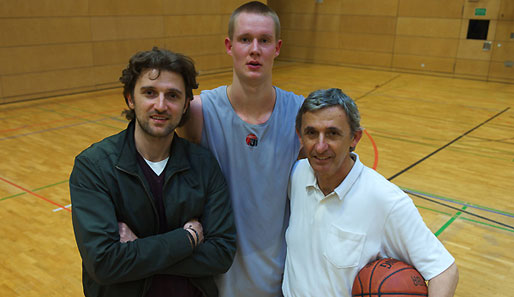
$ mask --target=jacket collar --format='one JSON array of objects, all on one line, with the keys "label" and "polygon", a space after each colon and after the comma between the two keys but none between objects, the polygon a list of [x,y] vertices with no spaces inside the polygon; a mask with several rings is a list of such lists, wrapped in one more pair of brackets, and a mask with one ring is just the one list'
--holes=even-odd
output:
[{"label": "jacket collar", "polygon": [[[116,167],[133,174],[142,175],[136,158],[137,150],[136,150],[134,134],[135,128],[135,120],[132,120],[125,131],[125,136],[120,138],[120,142],[116,145],[121,148],[121,150]],[[189,155],[186,149],[185,140],[181,138],[175,133],[170,149],[170,157],[167,164],[165,174],[166,177],[170,177],[177,172],[186,170],[190,168]]]}]

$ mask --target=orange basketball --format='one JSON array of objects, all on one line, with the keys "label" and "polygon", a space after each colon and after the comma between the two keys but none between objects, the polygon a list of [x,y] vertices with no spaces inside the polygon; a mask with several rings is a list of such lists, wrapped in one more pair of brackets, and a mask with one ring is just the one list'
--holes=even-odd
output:
[{"label": "orange basketball", "polygon": [[358,274],[354,281],[352,291],[352,296],[357,297],[371,297],[376,296],[401,297],[428,296],[428,289],[424,279],[418,271],[412,266],[396,259],[388,258],[374,261],[364,266]]}]

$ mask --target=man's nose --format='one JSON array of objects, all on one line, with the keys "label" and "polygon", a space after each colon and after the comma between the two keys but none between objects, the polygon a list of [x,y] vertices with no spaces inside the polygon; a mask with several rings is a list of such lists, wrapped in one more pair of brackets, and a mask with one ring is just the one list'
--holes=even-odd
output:
[{"label": "man's nose", "polygon": [[321,153],[325,152],[328,148],[328,144],[326,143],[325,138],[323,134],[320,134],[316,144],[315,145],[316,152]]},{"label": "man's nose", "polygon": [[256,39],[253,39],[251,44],[251,48],[250,48],[252,53],[258,53],[259,51],[259,46],[258,39],[254,38]]},{"label": "man's nose", "polygon": [[154,106],[154,108],[158,111],[164,111],[166,109],[166,105],[165,96],[163,93],[160,93],[157,99],[157,101]]}]

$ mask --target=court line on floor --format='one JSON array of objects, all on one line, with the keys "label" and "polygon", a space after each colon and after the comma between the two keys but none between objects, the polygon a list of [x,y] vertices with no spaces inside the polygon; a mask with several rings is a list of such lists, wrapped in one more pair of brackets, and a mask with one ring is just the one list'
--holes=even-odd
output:
[{"label": "court line on floor", "polygon": [[400,187],[404,192],[427,196],[427,197],[434,198],[440,200],[457,204],[464,206],[473,208],[493,213],[503,215],[509,217],[514,218],[514,213],[510,213],[505,211],[498,210],[491,208],[474,204],[469,203],[455,199],[450,198],[437,195],[433,194],[426,193],[421,191],[418,191],[404,187]]},{"label": "court line on floor", "polygon": [[[41,126],[53,124],[63,122],[79,119],[83,119],[97,115],[104,116],[104,114],[108,114],[114,112],[114,110],[110,111],[105,111],[100,113],[92,114],[80,117],[70,117],[62,119],[49,121],[45,122],[28,125],[19,126],[14,128],[4,129],[0,130],[0,133],[11,132],[16,131],[22,129]],[[42,108],[38,108],[44,111],[50,111],[52,110],[46,110]],[[56,113],[57,112],[53,111],[52,112]]]},{"label": "court line on floor", "polygon": [[[514,226],[510,226],[510,225],[499,222],[495,220],[490,219],[486,217],[478,215],[463,209],[468,208],[465,206],[461,209],[458,208],[432,199],[415,193],[410,192],[412,193],[407,193],[409,194],[416,197],[435,203],[458,211],[459,212],[465,213],[475,217],[503,226],[507,228],[511,229],[511,231],[514,231]],[[452,222],[455,220],[451,220]]]},{"label": "court line on floor", "polygon": [[63,208],[68,211],[71,212],[71,210],[66,208],[63,206],[51,200],[31,191],[20,186],[8,180],[1,177],[0,176],[0,180],[1,180],[25,192],[43,200],[47,202],[57,206],[61,208]]},{"label": "court line on floor", "polygon": [[[437,237],[453,223],[462,213],[460,210],[459,212],[455,213],[439,230],[434,233],[435,236]],[[464,210],[468,207],[464,206],[463,205],[462,210]]]},{"label": "court line on floor", "polygon": [[376,169],[378,165],[378,149],[374,140],[371,136],[367,131],[367,129],[364,129],[364,133],[367,135],[370,140],[371,141],[374,152],[374,161],[372,169],[376,170]]},{"label": "court line on floor", "polygon": [[9,136],[4,137],[0,138],[0,141],[4,140],[17,138],[26,136],[31,135],[38,134],[51,131],[63,129],[72,127],[86,124],[90,123],[97,124],[104,126],[117,129],[122,130],[123,128],[107,125],[97,123],[106,120],[110,119],[108,118],[103,118],[96,120],[84,121],[77,123],[61,126],[31,132],[20,134]]},{"label": "court line on floor", "polygon": [[397,173],[388,179],[390,181],[407,171],[416,166],[430,157],[454,143],[459,140],[463,137],[477,129],[483,125],[497,117],[505,112],[511,108],[509,106],[502,111],[491,117],[485,121],[462,134],[456,138],[445,145],[439,148],[435,151],[429,154],[421,159],[410,165],[406,168]]},{"label": "court line on floor", "polygon": [[356,101],[364,97],[365,97],[374,92],[380,88],[388,84],[394,80],[401,76],[401,74],[397,74],[397,75],[382,83],[377,85],[372,89],[366,93],[356,98],[354,101]]},{"label": "court line on floor", "polygon": [[[34,192],[51,187],[64,183],[69,182],[69,180],[66,180],[47,185],[34,189],[30,190]],[[1,198],[0,197],[0,201],[1,201],[13,198],[26,194],[26,192],[21,192],[23,193],[20,193],[5,197]]]}]

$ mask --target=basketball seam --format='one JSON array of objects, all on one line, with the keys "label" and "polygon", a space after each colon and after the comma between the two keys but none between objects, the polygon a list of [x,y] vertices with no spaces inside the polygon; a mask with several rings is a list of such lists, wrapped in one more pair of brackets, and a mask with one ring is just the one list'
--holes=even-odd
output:
[{"label": "basketball seam", "polygon": [[387,293],[383,293],[381,292],[381,288],[384,283],[387,279],[391,277],[397,273],[406,270],[416,270],[412,267],[406,267],[395,271],[383,279],[378,287],[378,292],[377,292],[379,297],[383,295],[390,295],[394,294],[399,295],[409,295],[424,296],[428,296],[427,294],[417,293],[393,293],[389,292]]},{"label": "basketball seam", "polygon": [[379,260],[381,261],[377,261],[377,262],[373,268],[370,275],[369,280],[369,285],[368,292],[370,295],[371,297],[371,292],[372,280],[374,272],[376,268],[384,259]]}]

